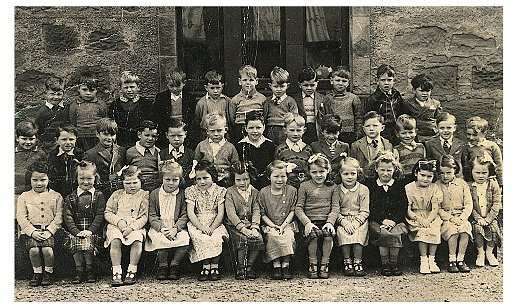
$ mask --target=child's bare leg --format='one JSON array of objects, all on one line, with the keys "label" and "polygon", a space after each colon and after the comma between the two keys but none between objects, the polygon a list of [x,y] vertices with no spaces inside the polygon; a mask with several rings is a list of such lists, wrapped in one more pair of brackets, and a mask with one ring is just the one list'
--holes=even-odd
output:
[{"label": "child's bare leg", "polygon": [[182,246],[174,249],[174,254],[170,264],[172,266],[179,266],[186,255],[188,251],[188,246]]},{"label": "child's bare leg", "polygon": [[322,246],[322,257],[321,261],[322,265],[328,264],[333,245],[333,237],[330,237],[324,236]]},{"label": "child's bare leg", "polygon": [[308,259],[310,264],[317,264],[318,262],[317,254],[318,246],[318,237],[309,241],[308,246]]},{"label": "child's bare leg", "polygon": [[459,240],[457,257],[457,261],[464,261],[464,258],[467,247],[469,241],[469,237],[467,233],[461,233],[459,236]]},{"label": "child's bare leg", "polygon": [[138,241],[136,241],[131,245],[130,252],[130,259],[129,264],[132,265],[137,266],[141,256],[142,250],[142,242]]},{"label": "child's bare leg", "polygon": [[496,266],[498,265],[498,261],[493,252],[494,251],[495,243],[494,241],[487,241],[486,244],[486,258],[491,266]]},{"label": "child's bare leg", "polygon": [[418,242],[418,246],[419,252],[421,257],[427,257],[428,255],[428,244],[423,242]]},{"label": "child's bare leg", "polygon": [[351,259],[351,245],[349,245],[345,244],[347,245],[343,245],[339,248],[341,248],[344,260],[344,263],[346,259]]},{"label": "child's bare leg", "polygon": [[[456,255],[457,251],[458,240],[459,238],[459,234],[452,234],[448,240],[449,262],[453,262],[457,261]],[[463,260],[458,260],[461,261]]]},{"label": "child's bare leg", "polygon": [[362,258],[362,256],[363,246],[360,244],[354,244],[353,247],[353,253],[355,261],[360,262],[361,262]]},{"label": "child's bare leg", "polygon": [[53,273],[54,256],[53,249],[50,247],[44,247],[42,248],[42,252],[45,268],[45,272],[49,273]]},{"label": "child's bare leg", "polygon": [[486,255],[485,257],[484,243],[484,239],[482,235],[478,233],[474,235],[475,241],[475,245],[477,249],[477,254],[476,263],[474,263],[478,266],[483,266],[485,265],[485,261]]},{"label": "child's bare leg", "polygon": [[110,246],[110,256],[112,264],[113,267],[120,266],[121,264],[122,251],[121,250],[121,243],[120,239],[115,239],[111,241]]},{"label": "child's bare leg", "polygon": [[29,256],[31,264],[33,268],[34,273],[42,273],[42,262],[40,252],[40,248],[38,247],[34,247],[29,250]]}]

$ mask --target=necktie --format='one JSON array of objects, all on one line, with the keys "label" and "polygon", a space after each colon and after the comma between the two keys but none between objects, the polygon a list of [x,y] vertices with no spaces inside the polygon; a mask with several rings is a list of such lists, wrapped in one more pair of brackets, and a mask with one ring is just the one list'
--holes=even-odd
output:
[{"label": "necktie", "polygon": [[446,153],[449,154],[450,152],[450,146],[448,142],[446,140],[443,144],[443,148]]},{"label": "necktie", "polygon": [[371,144],[373,148],[377,148],[378,146],[378,141],[379,140],[376,139],[372,140]]},{"label": "necktie", "polygon": [[276,105],[278,105],[280,102],[280,97],[276,97],[273,99],[273,103]]},{"label": "necktie", "polygon": [[293,147],[293,151],[298,152],[302,151],[301,150],[300,146],[298,144],[294,144]]}]

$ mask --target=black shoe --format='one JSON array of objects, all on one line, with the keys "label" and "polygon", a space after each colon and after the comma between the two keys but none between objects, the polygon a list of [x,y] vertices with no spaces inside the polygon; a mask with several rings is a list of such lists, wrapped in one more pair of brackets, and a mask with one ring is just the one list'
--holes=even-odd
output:
[{"label": "black shoe", "polygon": [[450,261],[447,269],[449,271],[447,272],[453,273],[457,273],[459,272],[459,268],[457,267],[457,263],[454,261]]},{"label": "black shoe", "polygon": [[244,268],[238,268],[236,271],[235,279],[238,280],[245,280],[246,278],[246,272]]},{"label": "black shoe", "polygon": [[156,277],[157,280],[166,280],[168,276],[167,275],[168,271],[168,267],[166,266],[164,267],[159,267],[158,270]]},{"label": "black shoe", "polygon": [[399,268],[397,264],[391,266],[391,272],[393,276],[401,276],[403,273]]},{"label": "black shoe", "polygon": [[254,271],[252,267],[248,267],[246,270],[246,278],[251,280],[255,280],[258,276],[256,272]]},{"label": "black shoe", "polygon": [[322,279],[328,279],[329,277],[328,264],[324,264],[326,265],[321,265],[318,273],[318,277]]},{"label": "black shoe", "polygon": [[174,265],[175,266],[171,266],[169,272],[168,279],[173,280],[179,280],[180,278],[178,270],[178,266]]},{"label": "black shoe", "polygon": [[214,268],[210,269],[210,275],[209,279],[212,281],[220,280],[221,278],[220,271],[219,273],[219,268]]},{"label": "black shoe", "polygon": [[391,268],[387,265],[383,265],[382,264],[381,275],[386,276],[392,276],[393,274]]},{"label": "black shoe", "polygon": [[118,287],[124,285],[123,281],[122,280],[122,274],[120,273],[114,273],[112,277],[111,286],[114,287]]},{"label": "black shoe", "polygon": [[199,281],[205,281],[209,280],[210,274],[210,273],[209,269],[205,269],[205,268],[200,271],[200,274],[198,278]]},{"label": "black shoe", "polygon": [[83,280],[82,275],[84,274],[81,272],[76,272],[76,274],[73,279],[72,282],[72,284],[80,284]]},{"label": "black shoe", "polygon": [[283,279],[289,280],[293,278],[292,274],[290,270],[289,266],[287,267],[283,267],[281,270]]},{"label": "black shoe", "polygon": [[41,285],[42,279],[42,273],[33,273],[33,276],[29,284],[32,287],[36,287]]},{"label": "black shoe", "polygon": [[343,271],[345,276],[354,276],[354,272],[353,265],[352,263],[344,263],[344,266]]},{"label": "black shoe", "polygon": [[465,262],[461,261],[458,261],[457,264],[458,270],[463,273],[467,273],[470,272],[470,269]]},{"label": "black shoe", "polygon": [[272,271],[272,279],[274,280],[278,280],[282,279],[282,272],[281,267],[274,267]]},{"label": "black shoe", "polygon": [[86,282],[89,283],[95,283],[97,281],[96,276],[92,271],[88,271],[86,274]]},{"label": "black shoe", "polygon": [[318,272],[318,265],[316,264],[311,264],[310,262],[308,270],[308,278],[313,279],[317,279],[319,277]]},{"label": "black shoe", "polygon": [[52,273],[44,272],[42,278],[41,282],[41,286],[48,286],[52,284],[53,282],[53,275]]},{"label": "black shoe", "polygon": [[125,278],[123,283],[126,285],[132,285],[136,283],[136,272],[134,272],[128,271]]},{"label": "black shoe", "polygon": [[354,276],[361,277],[365,276],[366,274],[366,273],[363,268],[362,263],[355,263],[353,264],[354,272]]}]

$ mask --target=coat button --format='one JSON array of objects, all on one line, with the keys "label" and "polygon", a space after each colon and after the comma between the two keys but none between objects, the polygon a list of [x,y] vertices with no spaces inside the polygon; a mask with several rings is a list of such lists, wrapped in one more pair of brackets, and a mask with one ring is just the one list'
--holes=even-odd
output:
[{"label": "coat button", "polygon": [[44,211],[44,208],[41,208],[41,211]]},{"label": "coat button", "polygon": [[46,216],[42,215],[40,216],[43,218]]}]

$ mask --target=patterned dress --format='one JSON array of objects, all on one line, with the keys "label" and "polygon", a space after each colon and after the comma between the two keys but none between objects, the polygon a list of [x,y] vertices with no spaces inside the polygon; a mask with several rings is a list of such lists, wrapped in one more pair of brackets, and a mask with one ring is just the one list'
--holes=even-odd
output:
[{"label": "patterned dress", "polygon": [[[194,204],[194,211],[200,223],[209,227],[218,215],[218,205],[224,203],[226,189],[218,186],[213,183],[211,187],[204,191],[200,190],[196,185],[186,188],[186,202],[189,204]],[[228,238],[229,235],[223,223],[217,227],[210,236],[204,233],[190,222],[188,222],[187,226],[189,234],[191,238],[193,248],[190,251],[190,261],[193,263],[219,256],[222,252],[222,245],[224,237]]]},{"label": "patterned dress", "polygon": [[[345,188],[342,184],[337,190],[337,193],[334,193],[332,202],[334,203],[338,202],[340,207],[337,222],[338,225],[336,229],[337,235],[338,246],[354,244],[359,244],[365,247],[368,243],[368,224],[367,220],[369,215],[369,189],[364,185],[357,183],[353,188],[349,189]],[[342,224],[345,221],[348,225],[352,224],[358,225],[352,234],[348,234]]]},{"label": "patterned dress", "polygon": [[[443,195],[438,185],[434,183],[430,184],[428,187],[418,187],[415,181],[405,186],[405,189],[411,211],[415,216],[407,216],[406,220],[408,224],[409,234],[409,240],[433,244],[440,244],[441,240],[441,228],[442,220],[438,214],[438,210],[443,200]],[[429,220],[430,224],[426,227],[420,226],[416,218],[417,217]]]},{"label": "patterned dress", "polygon": [[[438,184],[443,194],[443,201],[439,209],[439,214],[443,221],[441,228],[441,235],[444,240],[448,240],[453,234],[467,233],[471,239],[472,237],[472,228],[471,224],[468,220],[473,210],[473,205],[470,188],[464,180],[459,178],[456,178],[447,184],[440,182]],[[462,222],[459,226],[449,220],[454,217],[460,218]]]}]

